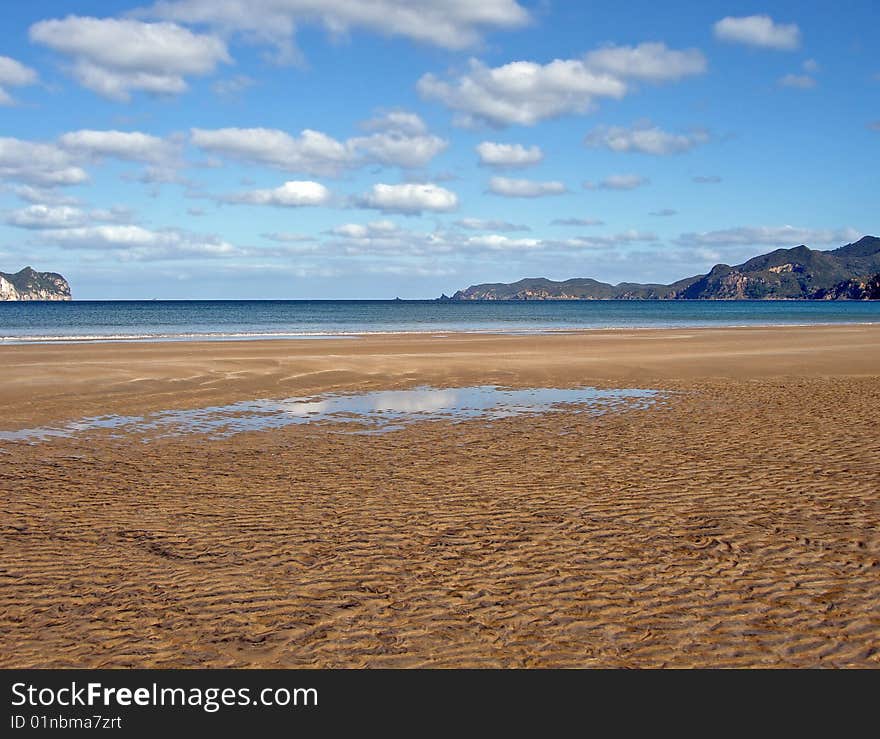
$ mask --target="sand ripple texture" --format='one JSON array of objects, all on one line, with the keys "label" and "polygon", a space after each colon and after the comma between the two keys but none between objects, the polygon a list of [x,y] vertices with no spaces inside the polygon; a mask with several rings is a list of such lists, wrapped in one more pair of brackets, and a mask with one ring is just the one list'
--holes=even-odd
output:
[{"label": "sand ripple texture", "polygon": [[379,437],[334,433],[327,427],[298,427],[219,440],[190,437],[152,442],[103,438],[3,445],[0,589],[0,664],[4,667],[441,667],[880,666],[880,431],[880,378],[693,382],[654,407],[601,417],[570,413],[496,421],[424,422]]}]

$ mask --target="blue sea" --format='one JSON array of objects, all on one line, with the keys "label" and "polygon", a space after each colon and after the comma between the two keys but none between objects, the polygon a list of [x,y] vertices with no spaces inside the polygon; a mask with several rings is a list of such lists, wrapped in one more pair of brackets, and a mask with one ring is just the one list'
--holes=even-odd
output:
[{"label": "blue sea", "polygon": [[455,302],[417,301],[75,301],[67,302],[0,302],[0,343],[100,341],[213,340],[276,338],[312,338],[371,334],[469,332],[535,333],[581,329],[866,323],[880,323],[880,302],[830,301],[594,301]]}]

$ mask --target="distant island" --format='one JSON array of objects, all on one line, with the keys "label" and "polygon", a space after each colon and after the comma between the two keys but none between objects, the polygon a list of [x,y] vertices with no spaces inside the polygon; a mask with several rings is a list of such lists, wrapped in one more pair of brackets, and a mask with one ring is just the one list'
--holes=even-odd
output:
[{"label": "distant island", "polygon": [[478,284],[456,292],[452,297],[441,296],[440,301],[497,300],[612,300],[616,299],[697,300],[801,299],[808,300],[880,300],[880,237],[866,236],[858,241],[830,251],[814,250],[802,245],[788,249],[781,249],[756,257],[736,266],[717,264],[709,273],[686,278],[668,285],[658,284],[621,283],[613,285],[586,278],[555,281],[543,278],[530,278],[511,283]]},{"label": "distant island", "polygon": [[64,301],[71,300],[71,292],[69,284],[65,278],[59,274],[50,272],[37,272],[29,266],[13,274],[0,272],[0,301]]}]

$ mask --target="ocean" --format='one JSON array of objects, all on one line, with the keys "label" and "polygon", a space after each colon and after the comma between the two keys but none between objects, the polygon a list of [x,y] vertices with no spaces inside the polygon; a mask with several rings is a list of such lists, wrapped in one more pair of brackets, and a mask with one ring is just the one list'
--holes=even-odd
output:
[{"label": "ocean", "polygon": [[67,302],[0,302],[0,343],[46,342],[257,339],[264,338],[312,338],[370,334],[470,332],[535,333],[581,329],[866,323],[880,323],[880,302],[833,301],[539,301],[493,302],[381,301],[75,301]]}]

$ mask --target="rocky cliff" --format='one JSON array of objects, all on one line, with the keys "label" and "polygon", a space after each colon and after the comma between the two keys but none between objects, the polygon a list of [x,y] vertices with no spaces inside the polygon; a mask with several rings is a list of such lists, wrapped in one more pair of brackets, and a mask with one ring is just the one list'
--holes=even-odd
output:
[{"label": "rocky cliff", "polygon": [[450,300],[571,300],[620,299],[707,299],[726,300],[749,299],[879,299],[874,286],[880,271],[880,237],[866,236],[856,242],[830,251],[813,250],[803,245],[788,249],[780,249],[751,259],[740,265],[717,264],[708,274],[690,277],[668,285],[628,283],[613,285],[586,278],[572,279],[560,282],[541,278],[524,279],[514,283],[500,283],[475,285],[455,293]]},{"label": "rocky cliff", "polygon": [[48,301],[71,300],[71,291],[67,280],[59,274],[48,272],[37,272],[30,267],[26,267],[15,274],[0,273],[0,301]]}]

